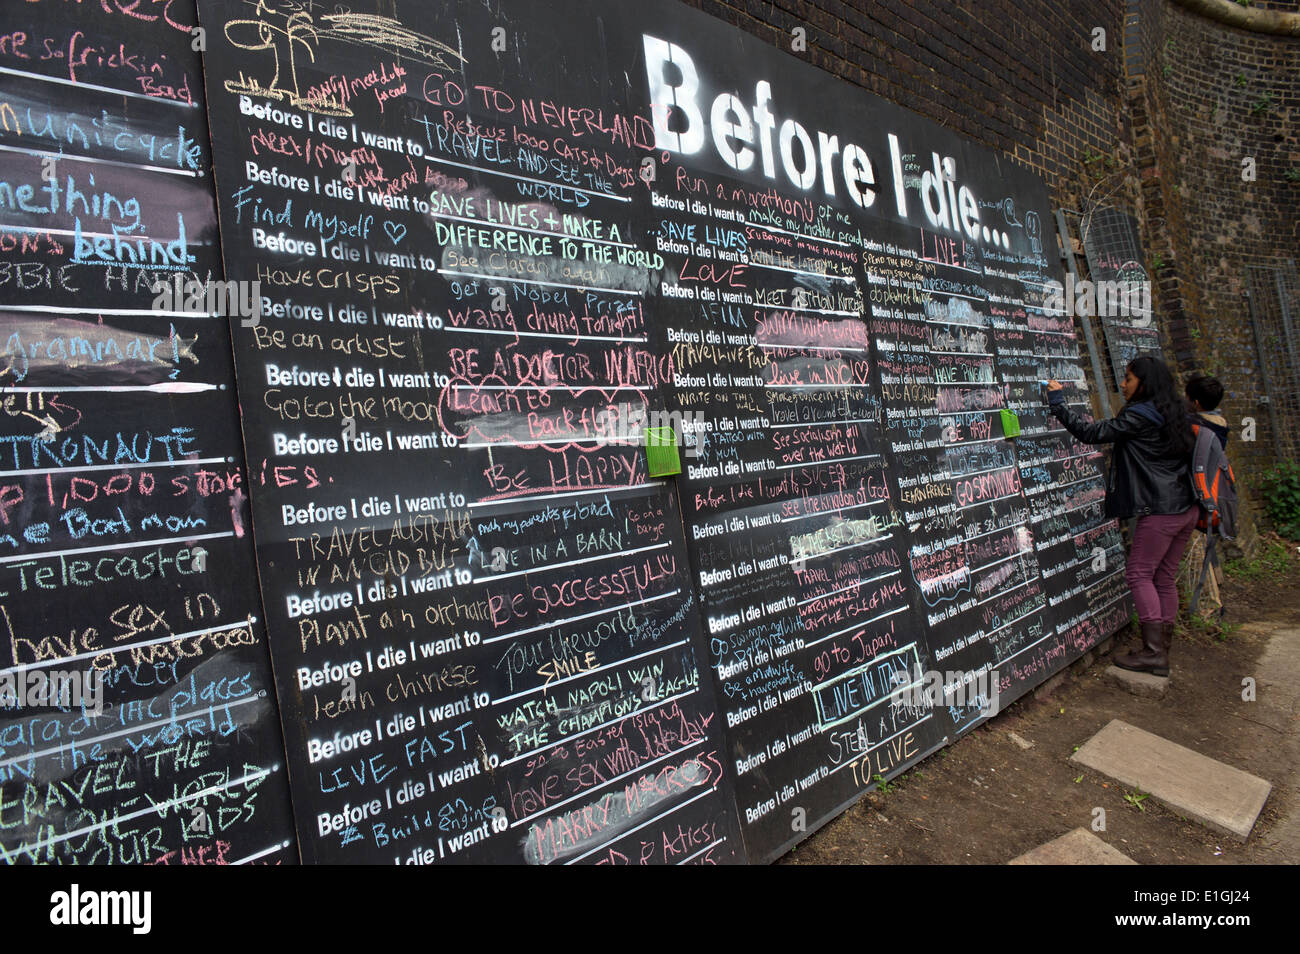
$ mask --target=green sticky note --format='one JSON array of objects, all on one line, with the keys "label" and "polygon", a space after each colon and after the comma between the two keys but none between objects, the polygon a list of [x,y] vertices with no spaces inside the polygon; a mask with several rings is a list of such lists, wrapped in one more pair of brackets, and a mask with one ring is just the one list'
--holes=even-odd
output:
[{"label": "green sticky note", "polygon": [[1005,409],[1001,409],[1000,414],[1004,438],[1010,439],[1020,435],[1020,427],[1017,415],[1012,411]]},{"label": "green sticky note", "polygon": [[677,435],[672,427],[645,427],[648,470],[649,477],[659,477],[681,474],[681,467]]}]

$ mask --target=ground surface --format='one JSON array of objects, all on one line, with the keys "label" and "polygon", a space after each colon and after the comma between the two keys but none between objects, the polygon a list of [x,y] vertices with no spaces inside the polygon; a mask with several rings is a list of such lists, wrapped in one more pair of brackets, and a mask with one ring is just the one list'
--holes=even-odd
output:
[{"label": "ground surface", "polygon": [[[1269,686],[1257,687],[1257,701],[1243,701],[1243,679],[1251,676],[1272,632],[1300,627],[1300,557],[1295,546],[1274,542],[1254,561],[1231,566],[1222,593],[1228,610],[1224,629],[1181,622],[1171,650],[1171,683],[1163,699],[1141,698],[1111,684],[1104,676],[1111,656],[1082,661],[1057,680],[1021,699],[1000,715],[887,785],[888,791],[873,791],[782,859],[781,864],[1001,864],[1078,826],[1093,829],[1094,809],[1104,808],[1106,827],[1097,836],[1141,864],[1300,864],[1300,838],[1295,837],[1295,819],[1300,813],[1300,793],[1295,768],[1300,762],[1300,727],[1293,690],[1288,699]],[[1175,813],[1069,761],[1074,750],[1115,717],[1273,782],[1274,789],[1246,845],[1180,818]],[[1128,648],[1129,638],[1119,638],[1113,652]]]}]

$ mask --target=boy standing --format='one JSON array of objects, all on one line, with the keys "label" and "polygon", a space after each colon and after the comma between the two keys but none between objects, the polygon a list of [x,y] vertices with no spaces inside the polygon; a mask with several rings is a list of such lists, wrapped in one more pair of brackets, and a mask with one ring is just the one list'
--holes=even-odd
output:
[{"label": "boy standing", "polygon": [[[1197,372],[1190,376],[1185,386],[1185,393],[1190,411],[1188,417],[1192,424],[1207,427],[1216,435],[1222,448],[1226,448],[1229,430],[1226,419],[1216,411],[1224,396],[1224,387],[1216,378]],[[1211,572],[1205,575],[1201,604],[1212,613],[1221,613],[1223,606],[1218,586],[1222,581],[1222,571],[1216,554],[1212,562]],[[1205,540],[1203,535],[1194,535],[1194,540],[1188,550],[1186,561],[1190,584],[1194,585],[1205,555]]]},{"label": "boy standing", "polygon": [[1225,449],[1228,435],[1228,426],[1225,418],[1215,412],[1223,398],[1224,388],[1216,378],[1197,372],[1189,378],[1185,387],[1185,394],[1192,412],[1190,416],[1192,424],[1207,426],[1218,436],[1221,446]]}]

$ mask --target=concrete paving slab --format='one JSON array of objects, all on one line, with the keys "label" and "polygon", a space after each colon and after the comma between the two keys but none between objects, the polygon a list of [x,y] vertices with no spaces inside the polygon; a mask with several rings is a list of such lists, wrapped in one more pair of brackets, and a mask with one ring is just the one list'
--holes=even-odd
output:
[{"label": "concrete paving slab", "polygon": [[1187,818],[1246,841],[1272,787],[1269,782],[1119,720],[1113,720],[1072,755],[1071,760],[1138,789]]},{"label": "concrete paving slab", "polygon": [[1162,698],[1169,686],[1169,677],[1161,677],[1147,673],[1125,670],[1113,665],[1105,670],[1103,676],[1110,682],[1136,695],[1151,698]]},{"label": "concrete paving slab", "polygon": [[1008,865],[1136,865],[1137,863],[1099,838],[1086,828],[1077,828],[1010,861]]},{"label": "concrete paving slab", "polygon": [[1276,844],[1276,862],[1282,864],[1300,864],[1300,773],[1300,758],[1296,756],[1300,738],[1300,627],[1275,627],[1270,633],[1268,646],[1257,662],[1258,683],[1257,720],[1276,729],[1279,734],[1278,764],[1292,766],[1287,778],[1279,787],[1280,792],[1289,793],[1289,804],[1283,801],[1277,822],[1268,832]]},{"label": "concrete paving slab", "polygon": [[1268,645],[1257,661],[1258,681],[1261,686],[1272,686],[1284,688],[1289,700],[1293,705],[1297,698],[1296,688],[1300,670],[1300,629],[1290,628],[1279,628],[1270,634]]}]

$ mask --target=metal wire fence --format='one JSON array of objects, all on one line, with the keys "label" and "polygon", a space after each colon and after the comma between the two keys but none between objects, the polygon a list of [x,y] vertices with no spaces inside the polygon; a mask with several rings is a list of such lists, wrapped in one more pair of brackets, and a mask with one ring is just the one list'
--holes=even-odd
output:
[{"label": "metal wire fence", "polygon": [[1267,400],[1276,455],[1280,458],[1295,460],[1300,459],[1300,280],[1294,260],[1282,266],[1247,266],[1247,295],[1265,396]]}]

